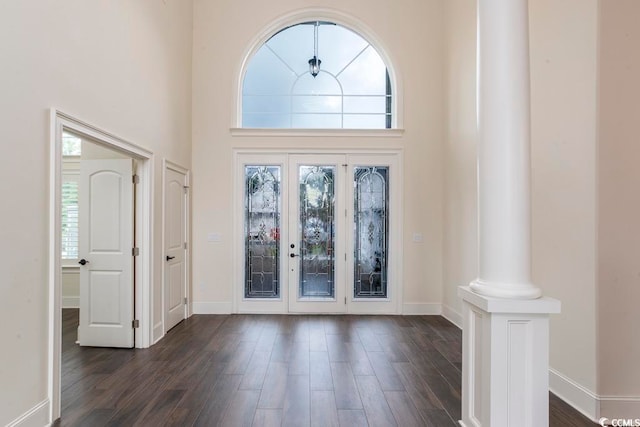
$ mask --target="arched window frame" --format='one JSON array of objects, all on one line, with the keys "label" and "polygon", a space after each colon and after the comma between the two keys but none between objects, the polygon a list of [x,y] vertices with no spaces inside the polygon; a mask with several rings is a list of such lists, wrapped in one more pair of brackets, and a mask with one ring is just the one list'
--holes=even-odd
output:
[{"label": "arched window frame", "polygon": [[[281,17],[263,29],[250,43],[242,59],[235,84],[234,109],[232,128],[232,134],[250,135],[255,134],[305,134],[312,133],[347,135],[359,135],[365,133],[371,135],[387,135],[401,134],[403,130],[403,94],[401,78],[393,60],[382,42],[366,24],[349,15],[334,10],[318,9],[305,9]],[[391,106],[392,121],[390,129],[294,129],[286,128],[262,129],[242,128],[242,112],[243,84],[249,63],[258,50],[274,35],[285,28],[311,21],[326,21],[340,25],[356,33],[376,49],[386,66],[391,86],[392,99]]]}]

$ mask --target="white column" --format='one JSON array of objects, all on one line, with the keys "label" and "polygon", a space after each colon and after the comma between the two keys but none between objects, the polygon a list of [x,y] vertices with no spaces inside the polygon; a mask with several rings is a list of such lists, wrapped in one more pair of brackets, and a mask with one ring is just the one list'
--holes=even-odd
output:
[{"label": "white column", "polygon": [[560,302],[550,298],[541,298],[541,291],[531,281],[530,124],[530,94],[528,28],[528,0],[478,0],[478,119],[480,138],[478,150],[478,195],[479,263],[478,278],[467,287],[460,287],[458,293],[463,301],[462,427],[543,427],[548,425],[549,314],[560,312]]},{"label": "white column", "polygon": [[530,96],[528,18],[528,0],[478,0],[478,116],[480,140],[478,150],[478,187],[479,277],[469,285],[475,293],[493,297],[528,299],[541,297],[541,290],[531,283],[530,261],[531,257],[530,157]]}]

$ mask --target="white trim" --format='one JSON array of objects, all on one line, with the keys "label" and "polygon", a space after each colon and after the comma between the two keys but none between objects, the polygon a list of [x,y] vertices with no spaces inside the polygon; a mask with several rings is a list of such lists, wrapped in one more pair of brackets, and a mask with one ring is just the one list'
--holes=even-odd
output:
[{"label": "white trim", "polygon": [[557,371],[549,367],[549,389],[557,396],[578,411],[593,421],[599,420],[599,400],[596,394],[579,384]]},{"label": "white trim", "polygon": [[451,307],[445,304],[442,304],[442,316],[449,321],[462,330],[462,314],[458,312]]},{"label": "white trim", "polygon": [[50,405],[49,420],[59,419],[61,408],[60,400],[61,390],[61,288],[60,219],[62,163],[61,136],[65,128],[94,142],[127,155],[137,160],[140,183],[137,189],[136,206],[136,240],[141,255],[135,258],[135,316],[140,322],[140,326],[135,335],[135,346],[139,348],[149,347],[152,331],[152,320],[151,303],[153,299],[153,271],[151,267],[153,256],[153,192],[154,188],[153,173],[154,154],[148,150],[57,110],[53,108],[50,111],[50,166],[49,189],[49,321],[48,389]]},{"label": "white trim", "polygon": [[65,309],[71,308],[76,309],[78,309],[80,305],[80,300],[79,296],[69,296],[65,297],[62,297],[62,308]]},{"label": "white trim", "polygon": [[50,413],[50,402],[48,398],[44,400],[14,420],[8,423],[5,427],[41,427],[50,423],[48,418]]},{"label": "white trim", "polygon": [[158,322],[154,325],[153,332],[153,343],[154,345],[161,340],[165,336],[164,327],[164,315],[162,321]]},{"label": "white trim", "polygon": [[403,129],[403,84],[398,64],[390,50],[367,24],[351,15],[335,9],[323,7],[324,8],[312,7],[291,12],[276,18],[267,26],[262,29],[249,43],[247,47],[235,74],[235,81],[233,87],[234,92],[232,97],[234,109],[232,116],[231,128],[241,127],[242,111],[242,88],[247,65],[252,57],[263,44],[278,31],[289,26],[313,20],[328,21],[341,25],[355,32],[364,38],[379,53],[387,68],[392,86],[392,129]]},{"label": "white trim", "polygon": [[612,419],[638,419],[640,412],[640,396],[601,396],[599,400],[599,410],[598,417],[603,416]]},{"label": "white trim", "polygon": [[192,310],[193,314],[231,314],[232,306],[232,302],[192,302]]},{"label": "white trim", "polygon": [[577,383],[554,369],[549,368],[549,378],[550,390],[556,395],[576,410],[595,422],[598,422],[602,416],[612,419],[622,419],[637,418],[640,413],[640,396],[602,396],[595,393],[583,386]]},{"label": "white trim", "polygon": [[[244,247],[241,243],[244,235],[244,207],[242,183],[244,180],[243,165],[253,163],[253,158],[259,158],[261,163],[281,166],[283,182],[287,183],[291,155],[315,155],[324,154],[345,156],[345,163],[355,165],[378,164],[374,159],[376,155],[393,156],[392,160],[382,159],[390,165],[392,215],[394,219],[390,225],[391,237],[389,252],[399,254],[403,245],[403,201],[404,195],[402,174],[404,161],[404,151],[400,148],[368,148],[361,147],[340,149],[270,148],[259,149],[245,148],[233,148],[233,174],[232,191],[234,207],[232,241],[234,258],[233,279],[231,283],[232,313],[298,313],[289,306],[289,276],[284,273],[281,282],[281,299],[244,299],[240,287],[234,284],[242,283],[244,274]],[[389,298],[375,301],[366,299],[355,300],[346,293],[347,301],[346,312],[350,314],[401,314],[403,310],[403,267],[400,257],[390,257],[389,276],[393,283],[390,288]],[[282,224],[287,224],[288,209],[284,206],[287,195],[283,193]],[[281,242],[288,242],[288,237],[282,229]],[[285,246],[281,247],[282,254],[286,257],[289,249]],[[358,155],[371,157],[368,159],[353,157]]]},{"label": "white trim", "polygon": [[405,129],[277,129],[255,128],[231,128],[230,132],[232,136],[245,137],[276,137],[280,138],[285,137],[362,137],[360,138],[383,137],[398,138],[403,136]]},{"label": "white trim", "polygon": [[404,303],[402,307],[402,315],[442,315],[442,304],[438,303]]}]

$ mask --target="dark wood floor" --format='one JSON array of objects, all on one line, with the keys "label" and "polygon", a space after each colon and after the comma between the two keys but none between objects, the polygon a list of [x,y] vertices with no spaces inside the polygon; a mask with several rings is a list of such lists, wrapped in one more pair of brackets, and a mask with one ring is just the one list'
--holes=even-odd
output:
[{"label": "dark wood floor", "polygon": [[[78,310],[63,310],[62,417],[56,426],[158,426],[162,425],[181,426],[377,426],[455,426],[460,418],[461,360],[461,331],[440,316],[300,316],[244,315],[193,316],[170,331],[164,339],[150,349],[134,350],[83,348],[75,345]],[[550,396],[550,426],[595,426],[555,396]]]}]

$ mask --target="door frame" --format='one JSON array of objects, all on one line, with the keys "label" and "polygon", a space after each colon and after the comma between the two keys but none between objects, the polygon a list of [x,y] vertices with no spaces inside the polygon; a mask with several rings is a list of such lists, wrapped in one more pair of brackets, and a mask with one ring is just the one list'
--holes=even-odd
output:
[{"label": "door frame", "polygon": [[[386,308],[376,305],[368,307],[363,304],[367,301],[354,301],[347,286],[347,303],[346,314],[403,314],[403,264],[401,255],[403,247],[404,197],[403,148],[380,149],[374,148],[350,149],[272,149],[234,148],[233,153],[233,179],[232,186],[234,216],[232,232],[233,260],[233,278],[231,282],[232,313],[263,313],[296,314],[290,312],[288,307],[289,287],[288,275],[284,270],[281,279],[281,288],[287,291],[272,302],[258,299],[254,305],[247,307],[243,302],[242,284],[244,276],[244,247],[242,243],[244,236],[244,193],[238,190],[244,180],[244,159],[259,159],[254,164],[280,165],[282,169],[282,181],[289,180],[287,167],[289,163],[288,155],[333,154],[349,156],[382,155],[390,155],[395,156],[391,174],[392,180],[390,191],[394,199],[392,205],[394,221],[389,225],[392,233],[389,250],[394,259],[389,264],[389,274],[393,282],[388,299],[392,301]],[[287,262],[283,255],[288,255],[288,246],[282,242],[288,243],[289,236],[283,231],[281,235],[281,262]],[[282,225],[289,219],[284,215],[281,220]],[[289,212],[283,205],[282,212]]]},{"label": "door frame", "polygon": [[[191,245],[190,238],[190,192],[191,174],[190,170],[179,165],[163,157],[162,176],[162,242],[163,260],[166,241],[166,174],[167,170],[172,170],[185,176],[185,185],[187,190],[184,194],[185,224],[185,242],[187,247],[184,250],[185,274],[184,281],[184,291],[187,299],[184,316],[185,319],[191,316],[192,312],[192,303],[190,279],[191,275],[190,260]],[[153,335],[159,337],[156,342],[163,338],[167,332],[166,325],[166,294],[167,288],[165,269],[165,265],[163,261],[161,270],[162,290],[162,314],[161,325],[155,325],[153,330],[160,328],[162,333]]]},{"label": "door frame", "polygon": [[153,152],[107,132],[52,107],[49,114],[50,122],[49,229],[49,259],[48,265],[49,299],[49,317],[48,392],[51,405],[51,420],[59,419],[61,412],[61,332],[62,328],[61,279],[61,194],[62,172],[62,131],[67,130],[87,138],[109,149],[126,154],[137,161],[137,174],[140,179],[136,189],[135,209],[135,241],[141,255],[134,257],[134,288],[134,316],[140,323],[135,335],[135,348],[149,348],[152,335],[152,319],[151,306],[153,299],[152,289],[153,273],[151,261],[153,257],[153,166]]}]

